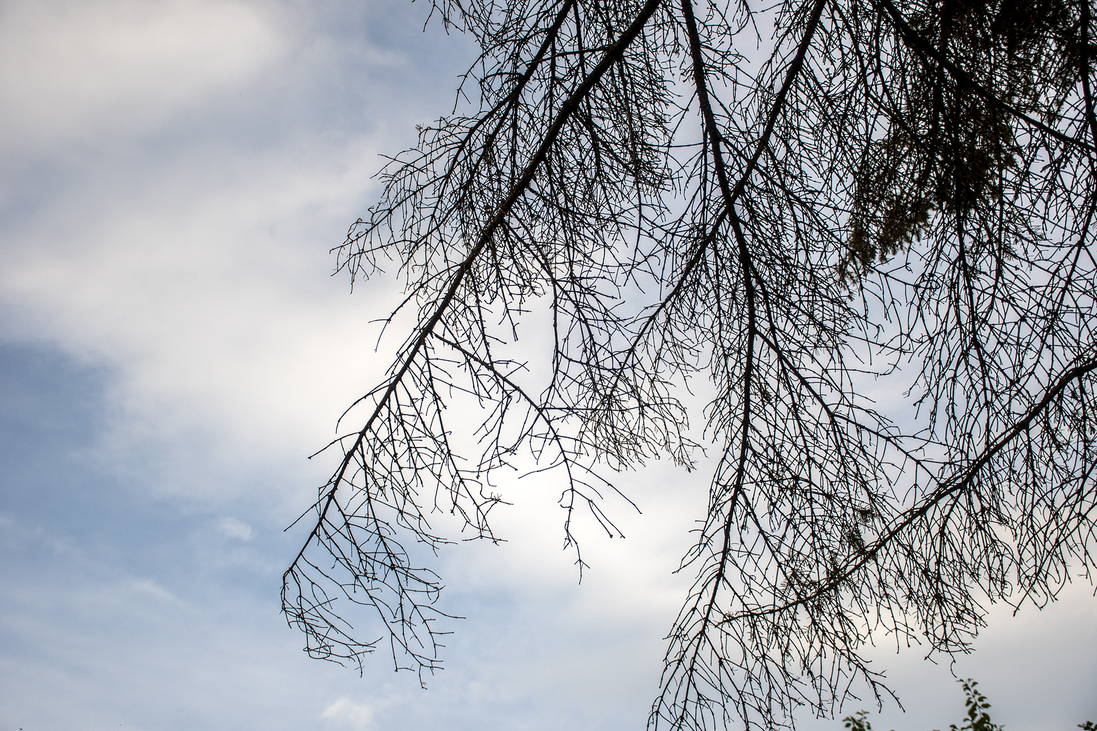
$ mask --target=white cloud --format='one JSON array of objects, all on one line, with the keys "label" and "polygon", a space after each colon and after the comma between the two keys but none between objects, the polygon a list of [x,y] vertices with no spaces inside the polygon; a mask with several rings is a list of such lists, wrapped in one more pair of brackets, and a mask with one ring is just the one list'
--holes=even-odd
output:
[{"label": "white cloud", "polygon": [[[348,297],[346,281],[331,281],[329,248],[365,187],[374,158],[371,147],[361,140],[339,145],[253,157],[172,161],[173,175],[148,179],[139,173],[112,187],[105,202],[95,190],[83,189],[48,201],[56,216],[46,216],[22,232],[7,237],[4,268],[0,273],[0,299],[10,314],[3,328],[8,337],[32,338],[60,344],[67,351],[118,369],[111,399],[121,409],[103,459],[124,464],[127,449],[143,450],[150,440],[181,445],[200,433],[207,462],[226,461],[252,470],[257,460],[303,458],[332,434],[335,418],[367,383],[373,345],[367,321],[376,315],[375,304],[363,296]],[[193,473],[178,489],[197,490]]]},{"label": "white cloud", "polygon": [[342,697],[327,707],[321,714],[321,719],[329,722],[329,727],[351,729],[355,731],[366,731],[374,727],[373,721],[376,711],[374,705],[354,701],[346,697]]},{"label": "white cloud", "polygon": [[248,524],[233,517],[223,517],[217,522],[218,529],[225,537],[246,542],[254,537],[254,529]]},{"label": "white cloud", "polygon": [[142,129],[216,94],[246,83],[272,64],[285,49],[286,41],[270,5],[259,6],[241,2],[215,2],[211,0],[41,0],[6,4],[0,10],[0,114],[0,150],[38,148],[74,139],[93,139],[106,132]]},{"label": "white cloud", "polygon": [[151,579],[133,580],[130,585],[133,592],[139,595],[151,598],[159,602],[176,603],[182,603],[180,599],[158,583]]}]

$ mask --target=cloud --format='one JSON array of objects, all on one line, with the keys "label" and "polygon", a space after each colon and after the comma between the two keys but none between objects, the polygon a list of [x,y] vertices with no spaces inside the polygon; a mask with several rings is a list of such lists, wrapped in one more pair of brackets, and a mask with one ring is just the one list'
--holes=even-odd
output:
[{"label": "cloud", "polygon": [[243,85],[274,63],[285,50],[286,39],[270,6],[206,0],[41,0],[37,2],[6,3],[0,13],[0,96],[5,102],[0,108],[0,149],[36,149],[66,141],[95,139],[104,133],[145,129],[188,107],[196,106],[227,90]]},{"label": "cloud", "polygon": [[352,729],[356,731],[366,731],[374,726],[373,721],[376,711],[374,707],[369,704],[354,701],[348,698],[344,697],[334,702],[323,711],[320,716],[323,720],[328,721],[331,727]]},{"label": "cloud", "polygon": [[223,517],[217,522],[218,529],[225,537],[246,542],[250,540],[254,535],[254,531],[251,526],[244,522],[232,517]]},{"label": "cloud", "polygon": [[[114,471],[137,470],[137,478],[162,492],[230,500],[254,488],[251,477],[269,469],[280,477],[265,488],[271,509],[298,510],[301,485],[313,485],[327,465],[306,466],[306,456],[333,437],[335,417],[375,381],[386,362],[372,353],[377,330],[366,323],[387,312],[378,297],[385,287],[349,298],[347,279],[332,280],[330,248],[342,241],[347,225],[365,210],[381,150],[393,147],[379,128],[422,102],[423,93],[402,82],[408,48],[380,30],[394,12],[389,6],[304,6],[290,2],[146,0],[46,0],[4,5],[0,16],[0,155],[19,164],[0,165],[0,290],[0,338],[45,343],[107,370],[111,421],[94,446],[95,460]],[[180,459],[149,480],[148,461],[168,452]],[[386,90],[386,113],[361,113],[381,86]],[[280,486],[295,493],[291,506],[269,498]],[[207,477],[236,471],[226,490]],[[292,460],[302,473],[289,476],[283,468]]]},{"label": "cloud", "polygon": [[132,580],[130,587],[134,593],[142,596],[151,598],[159,602],[178,603],[182,603],[179,598],[152,579]]},{"label": "cloud", "polygon": [[[43,203],[45,214],[5,237],[0,299],[8,313],[2,335],[60,344],[69,353],[116,370],[109,395],[119,414],[100,449],[102,461],[122,466],[156,442],[203,453],[206,465],[233,464],[252,471],[258,462],[303,458],[331,436],[335,418],[366,384],[374,344],[366,324],[377,312],[367,297],[348,297],[348,283],[331,281],[328,248],[338,242],[376,163],[370,140],[342,140],[254,155],[163,151],[160,158],[172,175],[118,167],[101,184],[56,191]],[[199,482],[191,470],[173,490],[196,490]]]}]

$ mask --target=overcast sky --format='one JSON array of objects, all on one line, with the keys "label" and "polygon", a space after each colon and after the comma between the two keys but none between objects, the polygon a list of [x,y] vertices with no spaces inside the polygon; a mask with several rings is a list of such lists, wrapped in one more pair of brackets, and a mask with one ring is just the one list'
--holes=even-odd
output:
[{"label": "overcast sky", "polygon": [[[610,503],[628,539],[605,540],[592,525],[579,526],[590,570],[578,586],[571,556],[562,552],[561,513],[551,479],[501,485],[512,506],[499,517],[505,546],[462,545],[443,553],[436,566],[447,584],[443,609],[469,618],[451,623],[442,671],[423,692],[411,673],[394,674],[383,653],[375,656],[364,674],[306,658],[300,636],[279,617],[279,578],[302,538],[301,530],[284,532],[326,479],[333,460],[306,457],[330,439],[342,408],[373,385],[387,363],[373,348],[394,291],[384,280],[350,289],[328,252],[372,201],[381,154],[397,152],[414,141],[414,125],[449,111],[457,78],[471,59],[469,41],[423,25],[429,5],[398,0],[246,2],[211,0],[2,0],[0,9],[0,731],[259,729],[305,731],[640,730],[657,689],[665,634],[684,595],[685,578],[672,575],[705,502],[706,478],[659,464],[621,480],[644,514]],[[964,700],[952,674],[976,677],[995,708],[993,718],[1013,731],[1068,730],[1097,715],[1097,601],[1081,582],[1048,611],[994,612],[974,654],[950,667],[923,662],[918,648],[898,654],[884,643],[877,654],[911,713],[873,720],[878,729],[925,731],[961,721]],[[803,727],[841,729],[841,722],[808,722]]]}]

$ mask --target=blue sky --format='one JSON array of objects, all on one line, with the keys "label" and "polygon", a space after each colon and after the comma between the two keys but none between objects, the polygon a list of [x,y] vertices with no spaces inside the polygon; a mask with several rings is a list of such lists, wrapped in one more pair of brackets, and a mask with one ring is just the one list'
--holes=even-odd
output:
[{"label": "blue sky", "polygon": [[[395,674],[381,653],[364,674],[308,659],[278,613],[280,577],[302,534],[284,531],[323,483],[332,463],[306,457],[331,438],[341,409],[373,384],[401,336],[393,333],[376,352],[377,325],[396,292],[383,279],[351,290],[328,252],[373,199],[379,158],[413,143],[415,126],[450,110],[457,77],[472,58],[467,40],[422,25],[429,7],[395,0],[248,2],[201,0],[15,0],[0,4],[0,601],[0,731],[262,729],[386,731],[492,729],[639,729],[657,688],[663,639],[685,590],[685,578],[672,575],[705,500],[706,479],[659,464],[621,479],[645,514],[610,504],[628,539],[609,541],[591,525],[579,526],[591,569],[579,586],[571,555],[561,552],[562,526],[551,479],[500,485],[512,506],[499,516],[504,546],[459,545],[437,559],[447,586],[443,608],[468,619],[452,623],[443,670],[423,692],[411,673]],[[957,661],[955,675],[976,677],[1010,731],[1065,729],[1097,716],[1097,600],[1079,583],[1043,613],[994,611],[974,656]],[[944,729],[963,714],[962,695],[949,670],[882,643],[878,654],[911,712],[873,722],[880,729]],[[804,728],[841,728],[808,720]]]}]

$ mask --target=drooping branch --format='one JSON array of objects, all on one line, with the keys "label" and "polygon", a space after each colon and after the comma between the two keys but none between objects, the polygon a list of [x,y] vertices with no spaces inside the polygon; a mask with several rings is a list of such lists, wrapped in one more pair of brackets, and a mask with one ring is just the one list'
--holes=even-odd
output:
[{"label": "drooping branch", "polygon": [[[511,214],[518,200],[527,194],[537,172],[545,162],[560,133],[604,75],[622,56],[660,5],[661,0],[648,0],[629,24],[560,107],[531,158],[483,228],[437,300],[431,303],[414,336],[400,353],[400,361],[381,390],[363,428],[352,439],[318,503],[316,524],[283,578],[283,609],[290,623],[304,629],[309,639],[309,653],[320,657],[351,660],[361,665],[363,655],[372,651],[376,643],[356,640],[334,604],[340,597],[329,596],[320,582],[334,583],[347,601],[373,606],[388,628],[395,661],[401,652],[409,657],[421,672],[438,668],[438,641],[431,622],[442,614],[431,608],[441,588],[432,571],[413,568],[408,555],[385,518],[380,517],[376,499],[387,494],[393,496],[384,504],[395,509],[395,523],[411,530],[417,540],[435,548],[444,540],[422,530],[427,525],[411,494],[413,486],[399,484],[399,471],[389,474],[398,481],[380,485],[371,484],[366,441],[386,438],[393,427],[378,433],[377,425],[394,416],[410,373],[430,364],[424,355],[427,344],[465,286],[465,280]],[[305,553],[313,543],[322,544],[335,558],[335,569],[347,572],[348,580],[338,579],[306,558]],[[365,483],[355,486],[350,500],[360,500],[361,517],[339,503],[340,491],[347,483],[352,464],[365,471]],[[463,482],[446,442],[438,442],[439,456],[449,464],[455,479]],[[484,533],[486,510],[477,505],[479,529]],[[560,13],[549,37],[554,36],[567,13]],[[411,450],[419,437],[408,435],[406,443]],[[540,65],[548,40],[533,61]],[[392,600],[381,598],[386,589],[396,594]],[[311,571],[319,575],[317,581],[308,577]],[[518,81],[520,86],[527,82],[528,74]],[[402,458],[395,454],[394,465]]]}]

